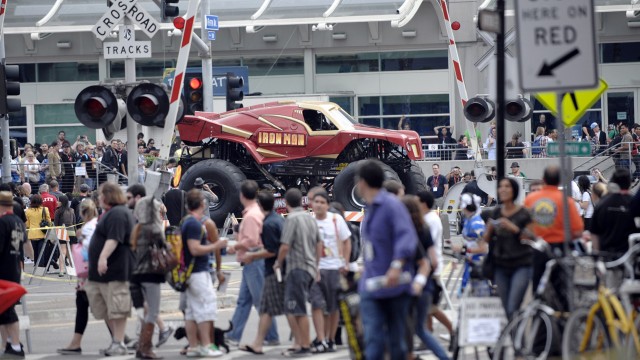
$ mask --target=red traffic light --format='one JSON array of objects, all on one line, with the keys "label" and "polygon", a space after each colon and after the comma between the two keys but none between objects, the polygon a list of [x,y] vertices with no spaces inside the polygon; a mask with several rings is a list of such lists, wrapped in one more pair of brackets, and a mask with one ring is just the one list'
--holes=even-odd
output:
[{"label": "red traffic light", "polygon": [[189,80],[189,84],[190,88],[194,90],[199,89],[202,87],[203,83],[201,79],[199,78],[194,77]]}]

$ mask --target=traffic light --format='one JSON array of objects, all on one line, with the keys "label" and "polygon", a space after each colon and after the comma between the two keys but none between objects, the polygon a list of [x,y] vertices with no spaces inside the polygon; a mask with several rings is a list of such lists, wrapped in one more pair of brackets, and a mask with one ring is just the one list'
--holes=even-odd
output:
[{"label": "traffic light", "polygon": [[464,107],[464,114],[466,118],[470,121],[475,123],[479,122],[484,123],[491,121],[495,115],[495,106],[494,102],[487,98],[479,97],[475,97],[468,100]]},{"label": "traffic light", "polygon": [[244,82],[242,77],[241,77],[229,72],[230,73],[226,73],[226,111],[231,111],[243,107],[242,103],[236,103],[236,101],[242,101],[244,96],[243,91]]},{"label": "traffic light", "polygon": [[528,99],[522,98],[518,98],[520,99],[506,101],[505,106],[505,120],[509,121],[520,122],[525,122],[531,118],[533,114],[533,107],[531,103]]},{"label": "traffic light", "polygon": [[169,99],[167,94],[163,88],[155,84],[147,83],[143,83],[133,88],[127,98],[127,111],[134,121],[144,126],[155,126],[163,128],[166,117],[169,111]]},{"label": "traffic light", "polygon": [[84,125],[93,129],[102,129],[106,139],[111,140],[116,132],[126,127],[126,103],[121,99],[117,98],[113,92],[102,86],[94,85],[86,88],[81,91],[75,100],[74,109],[78,120]]},{"label": "traffic light", "polygon": [[201,73],[186,73],[184,86],[185,102],[185,114],[189,115],[193,115],[197,111],[203,111],[203,81]]},{"label": "traffic light", "polygon": [[178,16],[179,12],[179,7],[170,4],[176,4],[180,1],[178,0],[161,0],[161,14],[162,20],[164,20],[168,18],[172,18]]},{"label": "traffic light", "polygon": [[21,100],[18,98],[11,98],[8,96],[15,96],[20,95],[20,86],[19,65],[4,65],[0,64],[0,114],[5,115],[12,112],[16,112],[21,110]]},{"label": "traffic light", "polygon": [[[12,159],[18,156],[18,150],[17,141],[14,139],[10,139],[10,143],[9,145],[10,151],[10,155]],[[3,141],[4,140],[0,139],[0,159],[2,158],[4,153]]]}]

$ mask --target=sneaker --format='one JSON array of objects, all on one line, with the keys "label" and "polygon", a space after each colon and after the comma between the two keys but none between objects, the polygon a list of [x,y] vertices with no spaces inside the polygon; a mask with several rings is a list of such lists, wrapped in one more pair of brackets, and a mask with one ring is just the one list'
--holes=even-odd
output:
[{"label": "sneaker", "polygon": [[105,350],[104,355],[105,356],[123,356],[128,354],[128,352],[127,348],[123,343],[113,342],[109,348]]},{"label": "sneaker", "polygon": [[167,342],[171,335],[173,334],[174,330],[172,327],[168,327],[165,331],[161,331],[159,334],[159,339],[157,344],[156,347],[159,347]]},{"label": "sneaker", "polygon": [[186,352],[186,357],[191,358],[197,358],[201,357],[201,352],[200,354],[199,348],[191,349],[193,348],[188,348]]},{"label": "sneaker", "polygon": [[266,339],[263,343],[264,346],[277,346],[281,345],[281,342],[278,340],[272,340],[268,341]]},{"label": "sneaker", "polygon": [[60,272],[58,275],[58,277],[62,278],[63,277],[66,275],[65,272]]},{"label": "sneaker", "polygon": [[314,354],[323,353],[327,352],[327,343],[324,341],[320,341],[316,339],[312,342],[310,351]]},{"label": "sneaker", "polygon": [[24,258],[24,263],[25,265],[34,264],[34,261],[27,257]]},{"label": "sneaker", "polygon": [[337,351],[335,342],[333,341],[328,341],[326,351],[329,352],[335,352]]},{"label": "sneaker", "polygon": [[216,345],[212,344],[208,346],[207,347],[203,346],[200,347],[200,356],[203,357],[209,357],[213,358],[216,357],[220,357],[224,355],[218,348]]},{"label": "sneaker", "polygon": [[22,344],[20,344],[20,351],[18,351],[14,350],[11,344],[7,342],[4,353],[0,355],[0,358],[7,359],[24,359],[25,357],[24,348]]},{"label": "sneaker", "polygon": [[439,335],[440,339],[441,339],[448,342],[449,340],[450,342],[451,338],[450,334],[446,333],[444,333]]},{"label": "sneaker", "polygon": [[126,346],[125,344],[125,346],[127,350],[137,350],[138,344],[138,339],[129,339],[128,343],[125,339]]}]

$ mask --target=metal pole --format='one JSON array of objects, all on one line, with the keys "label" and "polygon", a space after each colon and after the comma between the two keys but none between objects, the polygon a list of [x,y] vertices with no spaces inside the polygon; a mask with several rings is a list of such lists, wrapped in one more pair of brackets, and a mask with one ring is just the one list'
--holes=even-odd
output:
[{"label": "metal pole", "polygon": [[[127,111],[126,119],[127,121],[127,159],[128,164],[127,168],[128,186],[138,183],[138,179],[137,164],[138,160],[137,147],[137,124]],[[127,85],[126,93],[128,97],[134,85],[129,85],[136,82],[136,71],[135,58],[125,58],[125,82]],[[125,27],[130,25],[133,29],[133,21],[126,15],[124,22]],[[124,32],[124,29],[119,30]],[[135,36],[135,30],[133,30],[134,34]]]},{"label": "metal pole", "polygon": [[[0,114],[0,124],[1,122],[0,135],[3,141],[2,172],[2,183],[7,183],[11,182],[11,163],[10,146],[9,123],[8,117]],[[5,63],[5,45],[3,28],[7,5],[7,0],[2,0],[2,5],[0,15],[0,62],[3,66]]]},{"label": "metal pole", "polygon": [[505,131],[504,106],[505,102],[505,47],[504,43],[505,25],[505,0],[497,0],[497,9],[499,21],[499,31],[496,36],[497,78],[496,121],[496,149],[497,171],[497,175],[498,181],[505,177],[505,143],[504,139]]},{"label": "metal pole", "polygon": [[210,11],[210,0],[203,0],[201,3],[201,36],[208,48],[206,52],[207,53],[201,52],[202,63],[203,95],[203,110],[207,112],[213,112],[212,64],[211,47],[211,41],[208,40],[208,32],[206,29],[206,15],[209,15]]},{"label": "metal pole", "polygon": [[560,135],[559,139],[560,167],[561,183],[563,186],[563,224],[565,241],[564,246],[565,254],[569,254],[569,244],[571,240],[569,205],[568,199],[571,195],[571,179],[572,173],[570,157],[566,156],[566,137],[564,124],[563,120],[562,101],[565,93],[557,93],[557,121]]}]

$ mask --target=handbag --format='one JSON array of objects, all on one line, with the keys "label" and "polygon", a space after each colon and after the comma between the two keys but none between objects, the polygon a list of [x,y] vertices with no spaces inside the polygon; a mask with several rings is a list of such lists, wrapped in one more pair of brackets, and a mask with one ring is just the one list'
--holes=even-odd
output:
[{"label": "handbag", "polygon": [[77,277],[82,278],[88,278],[88,263],[85,259],[84,253],[84,249],[82,244],[71,244],[71,253],[74,263],[76,270]]},{"label": "handbag", "polygon": [[170,251],[167,246],[163,244],[161,245],[153,244],[150,249],[151,263],[153,270],[159,273],[166,274],[177,266],[179,262],[173,251]]},{"label": "handbag", "polygon": [[50,221],[47,221],[46,218],[45,208],[43,206],[42,209],[42,219],[39,225],[41,228],[50,227],[51,225]]}]

